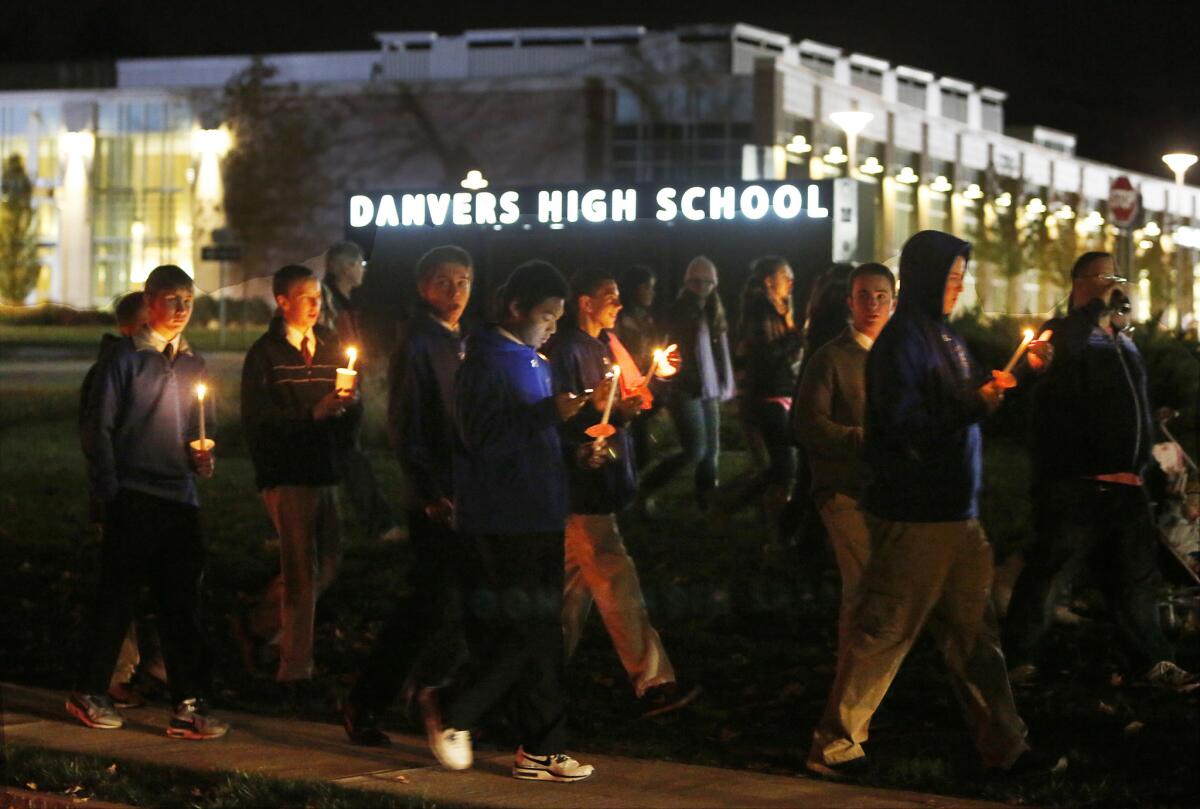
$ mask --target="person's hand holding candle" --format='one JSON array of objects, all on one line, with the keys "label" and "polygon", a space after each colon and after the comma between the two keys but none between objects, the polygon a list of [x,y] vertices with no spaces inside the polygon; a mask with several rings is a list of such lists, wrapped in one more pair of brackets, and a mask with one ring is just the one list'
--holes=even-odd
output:
[{"label": "person's hand holding candle", "polygon": [[655,376],[662,378],[668,378],[676,374],[682,362],[682,358],[676,343],[663,348],[655,349],[652,356],[651,373],[647,374],[647,378]]},{"label": "person's hand holding candle", "polygon": [[1054,350],[1050,340],[1053,334],[1052,330],[1047,329],[1040,334],[1037,339],[1030,343],[1027,350],[1027,362],[1031,370],[1038,372],[1046,371],[1053,361]]},{"label": "person's hand holding candle", "polygon": [[353,369],[359,353],[355,346],[351,346],[346,349],[348,363],[346,368],[337,368],[335,388],[343,398],[349,398],[356,390],[356,382],[357,372]]}]

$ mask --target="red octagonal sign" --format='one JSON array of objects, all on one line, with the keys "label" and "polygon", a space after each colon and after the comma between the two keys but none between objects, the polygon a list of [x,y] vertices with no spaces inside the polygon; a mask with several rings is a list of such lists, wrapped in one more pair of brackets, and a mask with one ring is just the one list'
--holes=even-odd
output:
[{"label": "red octagonal sign", "polygon": [[1111,224],[1121,228],[1126,228],[1132,225],[1138,213],[1138,194],[1127,176],[1121,175],[1114,179],[1110,187],[1108,202],[1109,220]]}]

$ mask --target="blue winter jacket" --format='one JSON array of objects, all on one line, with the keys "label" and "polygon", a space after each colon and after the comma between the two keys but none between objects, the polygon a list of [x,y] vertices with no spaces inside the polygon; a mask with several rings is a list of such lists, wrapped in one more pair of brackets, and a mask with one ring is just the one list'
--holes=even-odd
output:
[{"label": "blue winter jacket", "polygon": [[454,400],[456,433],[453,469],[456,528],[467,534],[520,534],[563,531],[568,508],[567,483],[558,428],[560,420],[554,401],[549,362],[534,349],[506,338],[493,327],[486,327],[468,337],[465,357],[456,378]]},{"label": "blue winter jacket", "polygon": [[[632,501],[636,493],[636,470],[632,443],[622,416],[615,409],[609,419],[618,431],[606,441],[616,456],[596,470],[581,467],[577,461],[577,452],[581,446],[594,440],[586,435],[586,429],[602,420],[602,414],[588,403],[576,416],[561,425],[560,431],[568,474],[571,513],[580,514],[609,514],[619,512]],[[614,361],[608,345],[608,333],[602,331],[599,338],[592,337],[577,327],[569,326],[556,333],[546,348],[550,357],[555,393],[570,392],[582,395],[585,390],[598,388]]]},{"label": "blue winter jacket", "polygon": [[988,411],[978,388],[987,380],[973,361],[963,340],[950,328],[942,311],[945,285],[952,264],[958,256],[969,257],[970,244],[939,231],[921,231],[906,242],[900,258],[900,290],[896,312],[880,334],[867,360],[864,453],[872,474],[862,502],[868,512],[885,520],[909,522],[948,522],[977,518],[982,465],[980,423]]}]

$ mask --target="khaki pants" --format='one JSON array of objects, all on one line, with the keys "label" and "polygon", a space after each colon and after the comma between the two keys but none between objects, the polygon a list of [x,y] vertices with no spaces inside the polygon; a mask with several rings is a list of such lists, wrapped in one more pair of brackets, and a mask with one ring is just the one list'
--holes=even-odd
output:
[{"label": "khaki pants", "polygon": [[841,599],[838,621],[838,658],[843,656],[847,637],[852,626],[854,610],[859,598],[863,576],[869,561],[871,540],[865,513],[861,511],[857,500],[837,492],[820,506],[819,512],[838,566],[841,580]]},{"label": "khaki pants", "polygon": [[861,744],[867,740],[870,721],[920,631],[928,624],[944,656],[957,696],[965,712],[985,765],[1008,768],[1028,747],[1024,740],[1026,729],[1015,708],[990,597],[993,570],[991,547],[976,520],[941,523],[900,523],[866,517],[872,539],[872,556],[864,578],[862,591],[824,715],[815,731],[810,759],[834,766],[864,756]]},{"label": "khaki pants", "polygon": [[657,632],[650,623],[634,562],[627,553],[614,515],[571,514],[568,518],[565,533],[565,577],[562,618],[566,656],[570,656],[578,644],[591,604],[594,599],[617,653],[633,684],[639,698],[651,687],[675,681],[674,670]]},{"label": "khaki pants", "polygon": [[278,638],[280,656],[276,680],[281,681],[311,679],[313,664],[313,634],[316,600],[334,581],[341,558],[340,533],[334,487],[294,486],[278,486],[263,490],[261,494],[280,541],[280,574],[270,584],[250,620],[253,633],[267,639]]}]

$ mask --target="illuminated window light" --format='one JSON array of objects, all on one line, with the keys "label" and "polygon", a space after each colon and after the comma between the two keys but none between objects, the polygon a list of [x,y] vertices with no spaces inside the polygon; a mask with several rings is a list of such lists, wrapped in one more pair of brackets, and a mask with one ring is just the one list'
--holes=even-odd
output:
[{"label": "illuminated window light", "polygon": [[803,135],[795,135],[785,147],[788,152],[795,154],[804,154],[812,151],[812,147]]},{"label": "illuminated window light", "polygon": [[899,182],[910,185],[919,182],[919,176],[914,172],[912,168],[908,166],[904,166],[901,170],[894,178]]},{"label": "illuminated window light", "polygon": [[869,156],[860,167],[860,171],[865,174],[872,175],[877,175],[884,172],[884,166],[873,156]]},{"label": "illuminated window light", "polygon": [[466,176],[460,183],[461,187],[470,190],[480,190],[488,187],[489,183],[483,176],[481,170],[473,169],[468,171]]},{"label": "illuminated window light", "polygon": [[929,186],[930,190],[936,193],[947,193],[952,190],[953,186],[944,175],[938,175]]},{"label": "illuminated window light", "polygon": [[983,198],[984,194],[980,186],[976,183],[971,183],[963,193],[964,198],[972,200],[977,200]]},{"label": "illuminated window light", "polygon": [[832,146],[823,159],[824,162],[831,165],[839,165],[848,162],[848,157],[840,146]]}]

